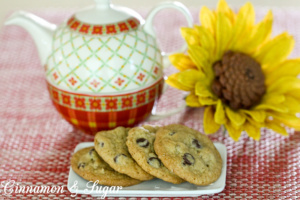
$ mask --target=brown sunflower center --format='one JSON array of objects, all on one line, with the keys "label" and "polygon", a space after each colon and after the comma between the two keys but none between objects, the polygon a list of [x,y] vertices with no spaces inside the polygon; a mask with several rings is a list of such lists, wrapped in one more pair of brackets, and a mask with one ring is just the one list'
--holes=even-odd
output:
[{"label": "brown sunflower center", "polygon": [[261,99],[266,89],[264,84],[265,78],[259,63],[249,56],[245,54],[228,51],[223,56],[221,61],[214,63],[213,67],[215,74],[215,79],[212,85],[212,91],[225,103],[235,110],[240,109],[247,109],[258,103]]}]

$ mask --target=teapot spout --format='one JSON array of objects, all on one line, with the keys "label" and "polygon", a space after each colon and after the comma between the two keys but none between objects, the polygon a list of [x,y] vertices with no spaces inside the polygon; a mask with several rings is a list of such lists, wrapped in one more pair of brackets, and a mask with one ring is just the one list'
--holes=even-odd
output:
[{"label": "teapot spout", "polygon": [[21,11],[20,11],[13,14],[9,17],[5,23],[5,25],[15,25],[19,26],[23,28],[29,32],[29,33],[34,40],[37,47],[42,65],[46,64],[47,59],[51,52],[53,36],[54,32],[57,27],[55,24],[52,24],[43,19],[32,14],[27,12]]}]

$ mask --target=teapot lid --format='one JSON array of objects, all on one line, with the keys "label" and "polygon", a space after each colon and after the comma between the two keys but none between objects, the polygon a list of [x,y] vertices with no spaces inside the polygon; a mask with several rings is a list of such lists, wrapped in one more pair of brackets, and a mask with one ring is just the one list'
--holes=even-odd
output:
[{"label": "teapot lid", "polygon": [[96,2],[96,6],[91,6],[76,13],[69,19],[67,23],[70,28],[74,31],[79,32],[83,34],[100,35],[111,35],[132,30],[137,29],[140,24],[144,23],[143,19],[138,13],[131,9],[123,7],[115,6],[111,4],[110,0],[93,0]]}]

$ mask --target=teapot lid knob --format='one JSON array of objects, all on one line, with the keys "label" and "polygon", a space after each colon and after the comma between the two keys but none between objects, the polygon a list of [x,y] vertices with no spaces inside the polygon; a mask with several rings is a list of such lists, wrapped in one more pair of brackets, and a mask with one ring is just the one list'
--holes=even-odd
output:
[{"label": "teapot lid knob", "polygon": [[[137,19],[134,21],[137,21],[138,25],[144,22],[140,15],[132,10],[118,6],[114,6],[111,4],[111,0],[94,0],[95,4],[96,5],[92,6],[86,8],[79,11],[74,14],[75,19],[79,21],[78,23],[87,24],[85,25],[90,25],[88,29],[89,30],[83,30],[88,32],[93,30],[92,26],[97,25],[97,26],[111,24],[115,24],[120,22],[124,22],[132,18]],[[78,28],[82,26],[78,26],[78,27],[73,29],[80,32],[81,28]],[[135,26],[133,27],[137,28],[137,26],[131,24],[130,26]]]},{"label": "teapot lid knob", "polygon": [[98,8],[100,8],[105,9],[110,7],[110,0],[94,0],[96,3]]}]

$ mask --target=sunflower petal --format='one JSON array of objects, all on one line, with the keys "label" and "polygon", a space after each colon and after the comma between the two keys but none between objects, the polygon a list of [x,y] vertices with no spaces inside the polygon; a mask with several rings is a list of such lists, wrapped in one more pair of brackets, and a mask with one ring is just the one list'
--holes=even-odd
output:
[{"label": "sunflower petal", "polygon": [[258,141],[259,140],[261,135],[260,134],[260,127],[254,125],[249,122],[246,122],[243,127],[244,127],[244,129],[247,133],[249,137],[253,138],[253,139]]},{"label": "sunflower petal", "polygon": [[[206,48],[209,53],[210,51],[210,54],[214,54],[215,42],[214,36],[210,33],[210,31],[202,26],[195,26],[195,28],[197,31],[200,39],[201,45],[205,50]],[[214,60],[213,58],[212,60]]]},{"label": "sunflower petal", "polygon": [[300,59],[294,59],[292,60],[287,60],[285,61],[275,69],[269,72],[265,72],[269,75],[267,76],[266,77],[266,81],[265,81],[267,86],[272,85],[270,84],[276,81],[282,77],[287,76],[291,76],[295,77],[299,75],[300,73]]},{"label": "sunflower petal", "polygon": [[268,93],[275,92],[281,94],[283,94],[292,90],[299,90],[300,88],[300,79],[296,77],[283,77],[279,79],[278,80],[268,87],[267,91]]},{"label": "sunflower petal", "polygon": [[269,93],[268,93],[264,95],[262,100],[261,102],[265,104],[279,104],[285,101],[285,96],[281,94],[275,93],[276,92],[272,93],[271,92]]},{"label": "sunflower petal", "polygon": [[291,112],[291,114],[294,113],[292,114],[300,113],[300,102],[294,98],[290,96],[286,95],[285,99],[286,99],[284,103],[283,103],[288,109],[290,114]]},{"label": "sunflower petal", "polygon": [[244,52],[250,53],[251,52],[263,44],[264,44],[265,41],[269,39],[271,35],[273,19],[273,15],[271,11],[269,11],[265,17],[264,20],[257,24],[253,29],[252,33],[251,38],[248,44],[244,46]]},{"label": "sunflower petal", "polygon": [[292,97],[299,101],[300,101],[300,94],[299,90],[291,90],[288,92],[284,94]]},{"label": "sunflower petal", "polygon": [[181,30],[181,34],[187,43],[187,44],[192,45],[200,45],[200,40],[196,30],[193,28],[184,27],[179,30]]},{"label": "sunflower petal", "polygon": [[284,136],[288,136],[288,134],[285,128],[283,127],[275,121],[272,121],[268,120],[267,122],[266,120],[265,126],[270,129],[271,129],[276,132]]},{"label": "sunflower petal", "polygon": [[216,32],[216,45],[217,43],[216,50],[216,60],[219,60],[227,49],[228,49],[228,45],[231,39],[232,35],[232,25],[230,21],[227,16],[223,13],[219,12],[220,13],[217,13]]},{"label": "sunflower petal", "polygon": [[214,95],[211,90],[207,85],[208,84],[204,84],[206,83],[202,81],[198,81],[196,84],[195,89],[195,93],[197,96],[204,97],[214,97]]},{"label": "sunflower petal", "polygon": [[294,40],[292,36],[288,35],[288,33],[284,33],[277,36],[273,39],[266,43],[255,53],[254,58],[260,63],[261,63],[263,69],[271,68],[267,70],[269,70],[276,66],[286,59],[287,57],[291,52],[294,46],[295,41]]},{"label": "sunflower petal", "polygon": [[248,2],[240,9],[237,15],[235,25],[234,23],[232,35],[232,40],[229,48],[234,51],[239,51],[243,50],[245,46],[248,42],[250,40],[251,34],[248,33],[251,32],[251,28],[254,26],[255,16],[255,12],[252,4]]},{"label": "sunflower petal", "polygon": [[209,53],[203,47],[199,46],[189,46],[189,48],[188,53],[191,59],[196,65],[198,69],[202,71],[206,74],[207,78],[212,79],[214,75],[212,69],[210,59],[211,61]]},{"label": "sunflower petal", "polygon": [[227,130],[230,136],[233,140],[238,141],[241,135],[242,130],[239,128],[237,128],[233,126],[229,123],[227,123],[226,122],[225,127]]},{"label": "sunflower petal", "polygon": [[269,75],[266,78],[266,85],[268,86],[275,82],[279,79],[284,76],[290,76],[297,77],[300,73],[300,59],[295,59],[293,60],[287,60],[285,61],[275,69],[269,72],[265,72]]},{"label": "sunflower petal", "polygon": [[230,9],[230,8],[225,0],[219,0],[219,1],[217,5],[217,12],[219,12],[228,13]]},{"label": "sunflower petal", "polygon": [[220,125],[215,122],[214,119],[214,114],[213,107],[211,106],[209,106],[205,108],[204,115],[203,123],[204,125],[204,130],[206,134],[210,134],[214,133],[219,130],[220,126]]},{"label": "sunflower petal", "polygon": [[190,93],[186,98],[185,100],[187,105],[187,106],[194,107],[200,107],[202,106],[199,101],[198,96],[197,97],[194,93]]},{"label": "sunflower petal", "polygon": [[178,70],[182,71],[188,69],[197,69],[197,68],[190,58],[189,57],[189,56],[182,53],[175,53],[177,54],[173,54],[169,56],[169,59],[173,66],[175,66]]},{"label": "sunflower petal", "polygon": [[230,8],[225,0],[220,0],[218,3],[217,8],[217,12],[221,12],[225,14],[233,23],[235,19],[235,15],[231,8]]},{"label": "sunflower petal", "polygon": [[265,111],[261,110],[242,110],[242,112],[246,113],[248,115],[256,122],[264,122],[266,118],[266,114]]},{"label": "sunflower petal", "polygon": [[205,6],[203,6],[200,12],[200,16],[199,16],[201,24],[201,25],[210,31],[213,36],[215,33],[216,16],[215,13]]},{"label": "sunflower petal", "polygon": [[255,13],[253,5],[249,2],[248,2],[243,6],[242,6],[238,13],[237,18],[240,18],[241,22],[242,24],[244,19],[245,23],[244,21],[244,27],[246,27],[250,25],[253,25],[255,21]]},{"label": "sunflower petal", "polygon": [[199,100],[200,104],[205,105],[216,105],[217,103],[217,101],[210,97],[199,97]]},{"label": "sunflower petal", "polygon": [[246,120],[248,122],[255,126],[260,127],[264,127],[264,122],[258,122],[253,119],[249,117],[247,117]]},{"label": "sunflower petal", "polygon": [[216,111],[214,117],[215,122],[219,124],[225,124],[226,122],[225,110],[223,106],[222,101],[219,99],[217,102]]},{"label": "sunflower petal", "polygon": [[173,87],[178,89],[180,90],[189,91],[193,90],[193,88],[187,87],[181,84],[178,80],[178,73],[174,73],[176,74],[173,74],[169,76],[168,77],[166,81],[166,83]]},{"label": "sunflower petal", "polygon": [[300,131],[300,120],[296,115],[292,115],[287,113],[271,112],[270,111],[270,115],[275,119],[273,120],[277,120],[282,123],[297,130],[298,131]]},{"label": "sunflower petal", "polygon": [[285,105],[281,104],[265,104],[264,103],[257,105],[255,108],[255,110],[271,110],[279,112],[286,113],[288,112],[288,108]]},{"label": "sunflower petal", "polygon": [[280,120],[278,120],[287,126],[293,128],[297,131],[300,131],[300,119],[294,120],[288,120],[290,121],[284,119]]},{"label": "sunflower petal", "polygon": [[177,74],[178,82],[182,83],[180,84],[182,85],[192,89],[193,88],[195,88],[196,83],[202,78],[204,77],[204,74],[200,71],[193,69],[189,69],[187,70],[182,71],[178,73]]},{"label": "sunflower petal", "polygon": [[283,112],[284,113],[288,112],[288,108],[283,104],[282,104],[285,100],[285,96],[281,94],[275,93],[270,92],[270,93],[265,94],[261,102],[261,103],[254,107],[254,110],[262,111],[265,110],[271,110],[279,112]]},{"label": "sunflower petal", "polygon": [[234,111],[230,108],[226,106],[225,108],[226,114],[229,119],[234,126],[238,127],[242,126],[245,122],[246,118],[243,114],[236,111]]}]

